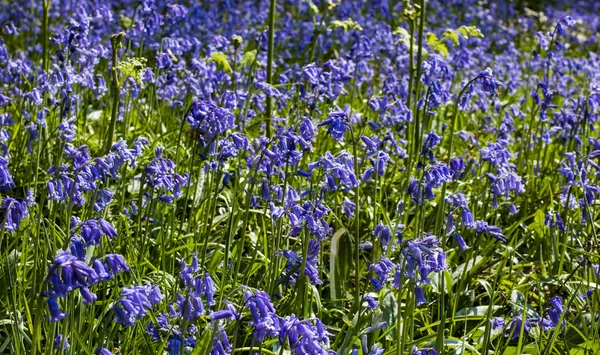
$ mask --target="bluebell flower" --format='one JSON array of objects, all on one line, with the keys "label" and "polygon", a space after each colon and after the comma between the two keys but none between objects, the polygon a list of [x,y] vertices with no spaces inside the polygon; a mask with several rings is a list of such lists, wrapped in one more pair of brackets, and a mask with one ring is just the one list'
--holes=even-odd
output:
[{"label": "bluebell flower", "polygon": [[434,131],[430,131],[430,132],[424,140],[421,154],[425,156],[431,163],[435,162],[435,156],[432,150],[438,145],[439,145],[442,139],[442,137],[437,135]]},{"label": "bluebell flower", "polygon": [[4,198],[0,207],[0,211],[3,211],[2,215],[4,219],[3,228],[8,231],[12,233],[19,229],[20,225],[24,218],[28,216],[29,212],[26,201],[14,199],[10,197]]},{"label": "bluebell flower", "polygon": [[49,294],[53,297],[65,297],[69,291],[81,287],[88,287],[99,281],[99,277],[95,270],[69,252],[65,251],[60,251],[54,261],[49,267],[49,271],[47,278],[50,288]]},{"label": "bluebell flower", "polygon": [[0,157],[0,191],[7,192],[15,186],[10,170],[8,168],[9,163],[9,159],[4,157]]},{"label": "bluebell flower", "polygon": [[325,355],[329,354],[328,348],[330,335],[325,329],[321,321],[317,319],[314,325],[308,321],[301,321],[292,314],[281,320],[279,336],[279,340],[281,344],[285,344],[286,337],[293,353],[300,354],[314,354]]},{"label": "bluebell flower", "polygon": [[377,144],[376,139],[372,139],[368,137],[364,136],[361,136],[360,138],[363,142],[369,151],[377,151],[378,147],[378,142]]},{"label": "bluebell flower", "polygon": [[523,321],[521,316],[514,316],[508,324],[508,328],[505,333],[505,337],[511,337],[511,340],[518,340],[521,336],[530,334],[532,328],[536,328],[537,324],[533,319],[528,318],[525,320],[524,329],[525,334],[521,335],[521,329]]},{"label": "bluebell flower", "polygon": [[[545,331],[551,329],[555,329],[560,323],[560,319],[565,310],[564,311],[563,300],[559,295],[554,297],[550,298],[550,303],[552,308],[546,308],[547,316],[541,320],[541,325]],[[563,318],[562,324],[563,326],[566,322]]]},{"label": "bluebell flower", "polygon": [[136,320],[144,317],[151,308],[154,305],[158,304],[164,297],[160,292],[158,286],[152,285],[145,285],[141,286],[124,287],[121,293],[121,298],[113,308],[116,314],[116,322],[126,327],[133,326]]},{"label": "bluebell flower", "polygon": [[378,176],[384,176],[386,169],[386,164],[390,159],[389,155],[383,151],[379,151],[378,155],[375,162],[375,170]]},{"label": "bluebell flower", "polygon": [[437,351],[435,349],[431,348],[420,348],[420,349],[415,346],[414,346],[412,351],[412,355],[437,355]]},{"label": "bluebell flower", "polygon": [[461,223],[468,229],[474,229],[476,226],[471,210],[466,207],[461,209]]},{"label": "bluebell flower", "polygon": [[342,207],[343,211],[347,218],[350,218],[354,216],[356,205],[355,203],[351,201],[346,198],[345,197],[342,203]]},{"label": "bluebell flower", "polygon": [[388,281],[392,273],[396,267],[388,258],[382,256],[377,262],[370,265],[368,270],[372,270],[377,276],[377,278],[373,277],[371,281],[376,292],[380,291]]},{"label": "bluebell flower", "polygon": [[78,260],[85,261],[86,259],[86,254],[85,247],[83,242],[80,237],[75,236],[71,237],[69,248],[72,255],[76,257]]},{"label": "bluebell flower", "polygon": [[[379,343],[375,343],[377,344],[374,344],[368,353],[368,355],[383,355],[385,351],[385,349],[381,347]],[[366,348],[366,343],[365,346]],[[365,353],[364,351],[363,353]]]},{"label": "bluebell flower", "polygon": [[91,219],[84,222],[80,222],[77,217],[73,217],[71,221],[71,228],[74,233],[78,233],[86,243],[86,245],[100,245],[100,241],[101,237],[105,236],[111,239],[115,238],[118,235],[111,223],[101,218]]},{"label": "bluebell flower", "polygon": [[80,287],[79,289],[82,297],[83,299],[84,304],[91,304],[95,302],[97,298],[97,296],[93,293],[86,287]]},{"label": "bluebell flower", "polygon": [[66,350],[70,348],[71,347],[68,341],[68,338],[63,335],[64,334],[60,334],[55,337],[54,342],[57,350]]},{"label": "bluebell flower", "polygon": [[461,253],[470,248],[466,243],[463,238],[459,234],[455,234],[455,239]]},{"label": "bluebell flower", "polygon": [[487,147],[481,149],[480,154],[482,161],[490,162],[494,166],[504,166],[509,163],[509,161],[512,156],[508,149],[508,141],[504,140],[498,140],[500,141],[490,143]]},{"label": "bluebell flower", "polygon": [[96,194],[96,198],[93,207],[95,212],[98,213],[106,209],[112,201],[114,194],[112,191],[105,189],[100,189]]},{"label": "bluebell flower", "polygon": [[495,317],[490,320],[490,321],[492,329],[504,329],[504,328],[506,325],[504,318],[499,317]]},{"label": "bluebell flower", "polygon": [[378,309],[377,308],[379,304],[373,297],[369,295],[365,295],[363,299],[367,304],[367,309],[372,310],[372,311],[376,309]]},{"label": "bluebell flower", "polygon": [[114,279],[114,277],[111,272],[108,266],[100,260],[96,259],[93,263],[93,268],[97,275],[99,280],[102,281],[108,281]]},{"label": "bluebell flower", "polygon": [[179,355],[180,353],[181,344],[181,340],[177,337],[170,337],[167,346],[165,350],[171,355]]},{"label": "bluebell flower", "polygon": [[178,198],[182,196],[180,187],[187,185],[188,181],[187,172],[185,176],[174,173],[175,166],[174,162],[170,159],[162,157],[162,149],[158,148],[156,150],[156,156],[146,167],[145,171],[146,175],[145,176],[148,184],[156,190],[159,190],[163,192],[171,192],[173,197]]},{"label": "bluebell flower", "polygon": [[71,141],[72,143],[75,138],[76,132],[76,127],[75,120],[76,122],[76,117],[72,117],[72,118],[65,120],[64,120],[60,123],[58,128],[59,132],[59,138],[65,141],[70,143]]},{"label": "bluebell flower", "polygon": [[10,103],[12,100],[8,97],[4,95],[0,94],[0,107],[3,107]]},{"label": "bluebell flower", "polygon": [[228,336],[224,329],[219,328],[219,330],[215,332],[211,354],[212,355],[225,355],[231,353],[232,347],[229,341]]},{"label": "bluebell flower", "polygon": [[[424,173],[423,182],[424,186],[425,200],[433,200],[436,196],[433,192],[433,188],[440,187],[443,183],[452,181],[452,176],[446,164],[442,163],[437,163],[439,164],[430,165]],[[409,191],[414,200],[419,203],[421,202],[421,189],[417,187],[417,180],[411,180],[411,185],[409,185]]]},{"label": "bluebell flower", "polygon": [[[439,242],[434,235],[425,234],[425,237],[407,241],[407,246],[401,250],[406,257],[405,274],[406,276],[415,280],[420,283],[430,283],[428,276],[430,272],[439,272],[447,269],[448,267],[446,260],[446,256],[444,252],[439,246]],[[419,277],[417,280],[417,271]]]},{"label": "bluebell flower", "polygon": [[214,296],[217,289],[215,285],[211,275],[209,273],[205,273],[204,275],[203,282],[203,286],[202,293],[206,298],[207,303],[209,306],[213,306],[217,303],[214,300]]},{"label": "bluebell flower", "polygon": [[106,257],[107,263],[111,270],[113,274],[117,274],[121,272],[122,271],[126,271],[126,272],[130,270],[124,259],[122,255],[118,254],[107,254]]},{"label": "bluebell flower", "polygon": [[420,286],[416,286],[414,290],[415,298],[416,305],[419,306],[426,303],[427,302],[425,297],[424,294],[423,290]]},{"label": "bluebell flower", "polygon": [[98,355],[113,355],[113,353],[109,350],[103,347],[98,347],[95,353]]},{"label": "bluebell flower", "polygon": [[366,169],[365,170],[361,176],[361,180],[364,182],[368,182],[372,180],[372,176],[374,171],[374,168],[370,167]]},{"label": "bluebell flower", "polygon": [[328,130],[327,133],[331,135],[336,141],[344,141],[344,135],[347,129],[347,125],[349,121],[348,115],[342,111],[331,111],[328,118],[319,124],[318,126],[328,126]]},{"label": "bluebell flower", "polygon": [[235,310],[235,308],[232,304],[228,303],[227,303],[225,309],[213,312],[210,315],[210,320],[213,322],[219,320],[226,319],[232,321],[233,321],[240,318],[241,317],[239,313]]},{"label": "bluebell flower", "polygon": [[62,312],[59,307],[59,306],[55,298],[49,296],[48,301],[48,307],[50,315],[50,317],[46,319],[51,322],[57,322],[66,317],[67,314]]},{"label": "bluebell flower", "polygon": [[497,92],[498,82],[495,78],[492,69],[488,67],[478,75],[479,81],[481,84],[483,91],[489,94],[495,95]]},{"label": "bluebell flower", "polygon": [[559,36],[565,36],[567,33],[567,29],[574,26],[576,22],[571,16],[566,16],[559,20],[559,21],[556,26],[556,30]]},{"label": "bluebell flower", "polygon": [[[317,265],[320,248],[320,244],[317,240],[311,239],[308,246],[308,255],[304,272],[312,285],[319,285],[323,283],[319,278],[319,270]],[[303,258],[296,253],[289,250],[283,250],[282,255],[287,259],[286,266],[286,271],[288,274],[286,276],[291,284],[295,284],[299,276],[298,270],[291,274],[292,271],[297,269],[297,266],[303,264]]]},{"label": "bluebell flower", "polygon": [[476,232],[480,234],[484,234],[486,233],[503,242],[506,242],[507,240],[506,236],[503,235],[502,232],[501,228],[496,226],[490,226],[487,222],[483,221],[476,221],[476,229],[475,227]]},{"label": "bluebell flower", "polygon": [[556,228],[563,233],[566,232],[566,227],[559,213],[557,212],[553,214],[549,213],[545,216],[544,224],[547,226],[552,229]]},{"label": "bluebell flower", "polygon": [[390,230],[387,226],[380,222],[372,232],[375,237],[379,238],[379,239],[381,243],[383,251],[387,250],[389,244],[391,240],[392,235]]},{"label": "bluebell flower", "polygon": [[248,324],[255,329],[253,329],[253,336],[256,341],[261,342],[268,336],[279,336],[280,324],[279,319],[268,295],[263,291],[257,291],[253,293],[247,290],[244,295],[246,301],[246,305],[250,310],[252,319]]},{"label": "bluebell flower", "polygon": [[209,100],[204,101],[198,101],[194,102],[186,115],[186,119],[193,129],[197,131],[197,135],[201,143],[204,145],[213,140],[219,134],[226,132],[227,130],[235,127],[235,114],[234,116],[228,108],[221,107],[214,102]]}]

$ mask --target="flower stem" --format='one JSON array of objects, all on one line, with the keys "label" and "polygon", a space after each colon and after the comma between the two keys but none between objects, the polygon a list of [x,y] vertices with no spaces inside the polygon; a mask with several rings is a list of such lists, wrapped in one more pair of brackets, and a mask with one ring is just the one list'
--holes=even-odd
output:
[{"label": "flower stem", "polygon": [[117,69],[118,61],[118,52],[121,47],[121,40],[125,35],[124,31],[111,36],[111,41],[113,53],[112,58],[112,67],[111,71],[112,79],[112,102],[111,119],[108,133],[108,137],[106,141],[104,150],[105,154],[108,154],[113,143],[114,133],[118,112],[120,96],[120,86]]},{"label": "flower stem", "polygon": [[[274,45],[274,24],[275,20],[276,0],[270,0],[270,4],[268,24],[269,28],[268,37],[268,48],[267,71],[267,76],[266,80],[269,85],[272,85],[272,80]],[[271,123],[273,112],[273,106],[272,97],[269,95],[266,102],[266,134],[269,139],[272,135],[271,127]]]}]

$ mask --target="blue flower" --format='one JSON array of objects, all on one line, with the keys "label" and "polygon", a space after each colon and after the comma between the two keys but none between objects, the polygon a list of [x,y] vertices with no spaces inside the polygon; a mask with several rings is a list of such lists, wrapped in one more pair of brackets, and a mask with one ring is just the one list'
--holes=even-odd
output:
[{"label": "blue flower", "polygon": [[314,325],[308,321],[301,321],[292,314],[281,320],[281,326],[279,334],[279,342],[284,345],[286,338],[293,353],[300,354],[314,354],[325,355],[329,354],[328,348],[329,344],[329,337],[332,335],[326,331],[321,321],[317,318]]},{"label": "blue flower", "polygon": [[504,328],[506,325],[504,318],[498,317],[494,317],[494,318],[490,320],[491,325],[493,330],[498,329],[504,329]]},{"label": "blue flower", "polygon": [[99,355],[113,355],[113,353],[109,350],[103,347],[98,347],[96,350],[96,354]]},{"label": "blue flower", "polygon": [[257,291],[255,294],[247,290],[244,295],[246,301],[246,305],[250,310],[252,319],[248,324],[255,329],[253,329],[253,335],[256,341],[263,342],[266,336],[278,336],[280,329],[279,319],[274,308],[270,298],[264,291]]},{"label": "blue flower", "polygon": [[344,141],[344,135],[346,131],[349,120],[348,116],[345,112],[341,111],[332,111],[329,113],[329,117],[318,125],[319,127],[324,126],[328,126],[328,130],[327,133],[331,135],[336,141]]},{"label": "blue flower", "polygon": [[[319,285],[323,283],[319,278],[319,270],[317,265],[320,248],[320,244],[317,240],[311,239],[308,246],[308,255],[304,272],[312,285]],[[284,276],[289,279],[289,283],[295,284],[300,272],[293,270],[297,270],[297,266],[303,264],[303,258],[296,253],[289,250],[284,250],[281,254],[287,259],[286,266],[286,271],[288,274]]]},{"label": "blue flower", "polygon": [[343,211],[347,218],[350,218],[354,216],[354,213],[356,208],[356,204],[346,198],[344,198],[344,200],[342,203],[342,207]]},{"label": "blue flower", "polygon": [[[418,283],[430,283],[428,276],[430,272],[439,272],[447,269],[448,267],[446,260],[446,256],[444,252],[439,246],[439,242],[435,236],[426,234],[424,238],[419,238],[407,241],[407,246],[401,251],[406,257],[406,266],[405,275],[416,280]],[[419,274],[419,279],[417,279],[417,271]]]},{"label": "blue flower", "polygon": [[363,299],[366,303],[367,301],[367,309],[372,310],[372,311],[376,309],[378,309],[377,308],[379,304],[373,297],[369,295],[365,295]]},{"label": "blue flower", "polygon": [[210,314],[210,318],[212,322],[219,320],[226,319],[227,319],[231,321],[241,318],[240,317],[239,313],[235,310],[234,306],[228,303],[227,305],[226,303],[226,309],[217,311]]},{"label": "blue flower", "polygon": [[179,338],[177,337],[171,337],[168,342],[166,349],[169,353],[171,355],[178,355],[180,354],[181,342]]},{"label": "blue flower", "polygon": [[20,225],[24,218],[28,216],[29,212],[26,201],[14,199],[10,197],[6,197],[2,202],[2,204],[0,207],[0,211],[3,211],[2,215],[4,219],[3,228],[12,233],[19,229]]},{"label": "blue flower", "polygon": [[62,334],[60,334],[56,336],[54,342],[57,350],[65,350],[70,348],[70,345],[67,338]]},{"label": "blue flower", "polygon": [[54,261],[49,267],[49,273],[47,279],[50,286],[49,292],[51,297],[65,297],[69,291],[81,287],[89,287],[100,280],[94,269],[67,251],[60,251]]},{"label": "blue flower", "polygon": [[470,248],[466,243],[462,237],[461,235],[455,234],[455,239],[461,253]]},{"label": "blue flower", "polygon": [[476,232],[482,234],[486,233],[489,234],[499,240],[503,242],[507,241],[506,235],[505,237],[502,233],[502,229],[496,226],[490,226],[487,222],[483,221],[476,221]]},{"label": "blue flower", "polygon": [[379,238],[380,242],[381,242],[382,248],[384,251],[388,249],[387,248],[391,240],[392,235],[390,230],[389,227],[380,222],[372,232],[375,237]]},{"label": "blue flower", "polygon": [[[547,316],[542,320],[542,324],[541,324],[545,331],[556,328],[560,323],[560,319],[564,311],[563,300],[559,295],[554,297],[550,298],[550,303],[552,308],[546,308]],[[565,320],[563,318],[562,322],[563,326],[565,324]]]},{"label": "blue flower", "polygon": [[136,320],[144,317],[153,305],[159,304],[164,297],[160,292],[158,286],[152,285],[145,285],[143,286],[124,287],[121,293],[122,297],[117,304],[113,308],[116,314],[116,322],[126,327],[134,326]]},{"label": "blue flower", "polygon": [[[514,316],[511,320],[505,333],[505,337],[511,336],[511,340],[515,340],[519,339],[522,335],[521,333],[521,329],[523,325],[523,321],[521,316]],[[524,326],[525,335],[530,334],[531,329],[536,327],[537,325],[534,319],[526,318]]]},{"label": "blue flower", "polygon": [[7,192],[15,186],[10,170],[8,168],[9,163],[9,159],[4,157],[0,157],[0,191]]},{"label": "blue flower", "polygon": [[117,274],[121,272],[122,271],[129,271],[130,269],[126,263],[122,255],[118,254],[107,254],[106,257],[108,266],[109,266],[113,274]]},{"label": "blue flower", "polygon": [[49,296],[48,301],[48,307],[50,315],[50,317],[46,319],[51,322],[57,322],[66,317],[67,314],[62,312],[59,307],[59,306],[55,298]]},{"label": "blue flower", "polygon": [[435,349],[431,348],[422,348],[420,349],[415,346],[414,346],[412,351],[412,355],[437,355],[437,351]]}]

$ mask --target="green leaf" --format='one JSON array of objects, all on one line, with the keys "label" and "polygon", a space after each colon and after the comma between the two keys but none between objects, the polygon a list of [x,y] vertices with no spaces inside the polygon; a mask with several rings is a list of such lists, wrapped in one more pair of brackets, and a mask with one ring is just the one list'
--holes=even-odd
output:
[{"label": "green leaf", "polygon": [[122,14],[119,15],[124,28],[127,29],[131,27],[133,23],[132,19]]},{"label": "green leaf", "polygon": [[344,228],[339,228],[332,238],[330,248],[330,266],[329,271],[330,275],[331,295],[331,299],[337,299],[345,297],[345,281],[350,269],[352,258],[351,244],[349,238],[346,234],[347,230]]},{"label": "green leaf", "polygon": [[427,44],[431,47],[433,51],[437,51],[445,57],[449,54],[448,48],[444,42],[445,38],[444,37],[440,40],[434,33],[428,33],[426,38]]},{"label": "green leaf", "polygon": [[141,82],[142,75],[146,67],[146,59],[139,57],[130,57],[123,61],[118,62],[117,68],[120,72],[124,74],[124,81],[128,77],[135,79],[138,85],[142,86],[142,80]]},{"label": "green leaf", "polygon": [[314,4],[312,0],[308,0],[310,12],[315,15],[319,14],[320,12],[318,7]]},{"label": "green leaf", "polygon": [[209,325],[208,324],[202,333],[202,336],[195,347],[194,348],[190,355],[197,355],[204,354],[208,353],[209,348],[212,343],[212,332]]},{"label": "green leaf", "polygon": [[331,28],[341,28],[346,32],[349,30],[354,30],[361,31],[363,30],[361,26],[355,21],[351,18],[346,19],[348,20],[342,21],[336,20],[332,21],[330,26],[328,27]]},{"label": "green leaf", "polygon": [[594,339],[595,340],[589,340],[584,343],[577,346],[578,347],[572,348],[570,350],[570,355],[578,355],[599,354],[600,352],[600,343],[598,340]]},{"label": "green leaf", "polygon": [[[486,315],[490,307],[488,306],[478,306],[474,307],[470,307],[464,308],[460,310],[455,314],[455,318],[459,318],[478,319],[483,319]],[[501,308],[501,306],[492,306],[492,312]]]},{"label": "green leaf", "polygon": [[483,34],[477,27],[473,26],[461,26],[454,32],[462,34],[465,38],[475,37],[482,38],[485,36]]},{"label": "green leaf", "polygon": [[245,52],[241,62],[244,65],[249,64],[251,65],[256,59],[257,54],[257,50],[250,50],[252,51]]},{"label": "green leaf", "polygon": [[395,42],[397,44],[401,43],[405,45],[407,48],[410,47],[410,43],[411,37],[407,30],[403,27],[399,27],[394,30],[393,35],[397,36],[401,36],[399,40]]},{"label": "green leaf", "polygon": [[[397,322],[398,316],[398,303],[394,294],[390,289],[385,289],[379,292],[384,294],[380,298],[380,307],[382,314],[382,320],[386,322],[387,326],[383,329],[387,330]],[[389,335],[395,343],[396,341],[397,332],[392,332],[391,331]]]},{"label": "green leaf", "polygon": [[459,45],[459,39],[458,32],[449,29],[447,30],[446,30],[443,37],[452,40],[453,44],[457,46]]},{"label": "green leaf", "polygon": [[231,74],[232,70],[232,69],[230,65],[226,54],[222,52],[213,52],[212,54],[211,52],[211,57],[216,64],[226,72]]}]

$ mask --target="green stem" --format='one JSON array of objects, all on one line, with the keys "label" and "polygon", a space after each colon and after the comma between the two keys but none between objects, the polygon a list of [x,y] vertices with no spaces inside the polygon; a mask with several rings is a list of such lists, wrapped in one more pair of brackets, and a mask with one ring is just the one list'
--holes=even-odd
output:
[{"label": "green stem", "polygon": [[[272,85],[272,80],[274,45],[274,26],[275,20],[276,0],[270,0],[270,4],[268,24],[269,28],[268,37],[268,48],[267,71],[267,76],[266,80],[268,84]],[[271,123],[273,112],[273,104],[271,96],[267,96],[266,109],[266,135],[269,139],[272,135],[271,128]]]},{"label": "green stem", "polygon": [[111,36],[111,41],[113,53],[112,58],[112,66],[111,70],[112,82],[112,102],[111,119],[108,134],[104,151],[106,155],[109,153],[113,143],[114,134],[118,113],[120,94],[120,86],[117,69],[118,61],[118,52],[121,47],[121,40],[125,35],[124,31]]},{"label": "green stem", "polygon": [[[354,238],[355,246],[354,244],[355,270],[355,279],[356,277],[355,293],[354,297],[355,301],[355,305],[359,310],[360,302],[360,283],[361,279],[360,272],[360,184],[358,184],[356,188],[355,195],[355,201],[356,207],[354,223]],[[350,130],[353,148],[354,161],[354,172],[358,177],[358,166],[357,143],[352,129],[350,126]]]}]

